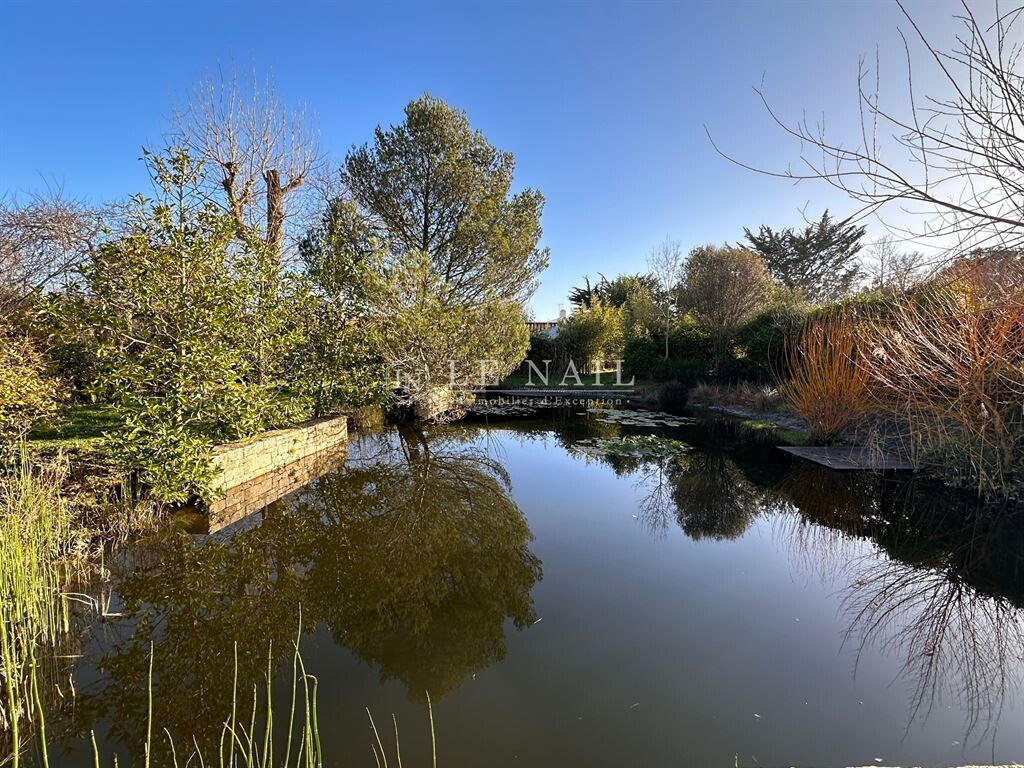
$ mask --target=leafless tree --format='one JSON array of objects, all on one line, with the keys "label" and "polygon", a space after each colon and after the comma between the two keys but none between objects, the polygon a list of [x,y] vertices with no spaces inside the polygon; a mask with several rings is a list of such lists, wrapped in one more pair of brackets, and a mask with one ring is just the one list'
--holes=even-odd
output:
[{"label": "leafless tree", "polygon": [[102,212],[91,208],[84,203],[64,196],[61,190],[56,189],[21,200],[11,196],[0,200],[0,318],[8,317],[23,308],[28,297],[35,291],[54,286],[59,281],[71,279],[75,268],[92,249],[103,229]]},{"label": "leafless tree", "polygon": [[680,244],[678,240],[666,239],[663,243],[656,247],[648,257],[648,269],[658,282],[659,294],[656,306],[660,322],[663,326],[665,338],[664,356],[667,360],[669,356],[669,339],[671,324],[678,311],[680,289],[686,261]]},{"label": "leafless tree", "polygon": [[261,232],[264,241],[274,254],[280,255],[284,249],[288,219],[304,212],[300,207],[293,207],[298,191],[322,170],[318,131],[303,107],[291,109],[283,104],[272,81],[261,82],[254,77],[249,87],[241,87],[234,73],[228,76],[204,78],[193,90],[183,105],[174,109],[172,139],[190,151],[195,158],[207,166],[211,197],[221,202],[233,218],[241,233],[254,230]]},{"label": "leafless tree", "polygon": [[869,245],[866,251],[864,269],[870,281],[870,287],[891,295],[902,294],[908,291],[926,276],[928,260],[925,254],[918,250],[906,250],[900,247],[899,241],[891,235],[886,235]]},{"label": "leafless tree", "polygon": [[[762,88],[754,88],[771,118],[783,130],[801,143],[800,165],[782,170],[766,169],[719,152],[745,168],[795,181],[822,180],[859,202],[861,217],[896,206],[920,218],[920,224],[887,224],[899,236],[931,238],[949,254],[956,255],[980,248],[1021,249],[1024,245],[1024,77],[1020,73],[1020,7],[1001,14],[996,5],[996,18],[990,25],[978,20],[966,2],[962,2],[962,32],[949,50],[943,50],[928,39],[902,4],[896,0],[907,22],[907,33],[899,29],[905,52],[906,92],[903,108],[884,107],[880,98],[879,56],[876,51],[874,70],[861,59],[858,75],[859,120],[852,143],[826,135],[824,119],[813,124],[806,119],[789,123],[772,108]],[[941,92],[923,95],[915,90],[920,74],[913,50],[939,75]]]}]

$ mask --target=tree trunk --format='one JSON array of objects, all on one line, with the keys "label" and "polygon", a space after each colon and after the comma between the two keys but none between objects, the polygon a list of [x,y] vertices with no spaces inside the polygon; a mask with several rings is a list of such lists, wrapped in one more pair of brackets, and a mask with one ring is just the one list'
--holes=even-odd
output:
[{"label": "tree trunk", "polygon": [[279,170],[269,169],[264,172],[264,178],[266,186],[266,243],[269,249],[269,255],[279,264],[282,250],[285,213],[284,199],[286,189],[281,186]]}]

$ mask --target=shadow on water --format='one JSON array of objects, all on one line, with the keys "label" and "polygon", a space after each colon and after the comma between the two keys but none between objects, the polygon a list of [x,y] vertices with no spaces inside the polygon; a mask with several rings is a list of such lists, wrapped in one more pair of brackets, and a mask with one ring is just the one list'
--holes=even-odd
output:
[{"label": "shadow on water", "polygon": [[988,508],[917,479],[830,471],[774,451],[772,434],[753,433],[730,421],[714,421],[658,430],[692,447],[679,457],[582,456],[580,440],[648,432],[556,409],[530,419],[389,432],[355,439],[347,462],[218,535],[201,537],[175,532],[120,554],[112,567],[123,618],[95,628],[77,673],[77,699],[61,726],[80,739],[97,720],[106,724],[109,744],[135,744],[147,721],[146,678],[151,641],[155,650],[154,721],[182,740],[195,733],[201,745],[215,745],[231,695],[236,640],[241,691],[263,678],[270,643],[275,671],[290,663],[298,605],[306,628],[320,627],[385,680],[400,682],[410,700],[442,699],[474,675],[505,658],[508,625],[521,629],[535,622],[532,592],[543,574],[526,516],[514,500],[502,453],[511,440],[553,447],[581,461],[595,461],[635,485],[638,522],[657,536],[682,535],[711,543],[737,539],[762,518],[788,550],[793,567],[836,585],[847,645],[859,651],[872,647],[900,657],[901,674],[913,690],[908,726],[949,695],[965,713],[967,733],[980,739],[997,726],[1005,702],[1014,694],[1024,645],[1024,515],[1020,510]]}]

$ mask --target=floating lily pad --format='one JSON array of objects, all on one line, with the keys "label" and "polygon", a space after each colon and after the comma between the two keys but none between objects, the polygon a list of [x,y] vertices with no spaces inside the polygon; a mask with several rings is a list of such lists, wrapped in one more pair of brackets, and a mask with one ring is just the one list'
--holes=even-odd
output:
[{"label": "floating lily pad", "polygon": [[488,400],[477,400],[470,407],[467,413],[479,416],[504,417],[517,417],[532,416],[543,410],[559,409],[565,406],[557,402],[537,398],[524,402],[509,402],[498,399]]},{"label": "floating lily pad", "polygon": [[475,415],[488,416],[503,416],[512,417],[533,415],[537,412],[537,408],[529,406],[514,404],[493,404],[486,402],[479,402],[470,407],[469,412]]},{"label": "floating lily pad", "polygon": [[609,456],[629,457],[643,459],[668,458],[678,458],[690,450],[690,446],[680,441],[651,435],[605,438],[589,438],[578,441],[574,446],[583,454],[596,457]]},{"label": "floating lily pad", "polygon": [[610,423],[628,426],[653,427],[676,427],[694,423],[694,419],[657,411],[604,409],[600,408],[592,408],[587,410],[594,415],[596,420],[605,423]]}]

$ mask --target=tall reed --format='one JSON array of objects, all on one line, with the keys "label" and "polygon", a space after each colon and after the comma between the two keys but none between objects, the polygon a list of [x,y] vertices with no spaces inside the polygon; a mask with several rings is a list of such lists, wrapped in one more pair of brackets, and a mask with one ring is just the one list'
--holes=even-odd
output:
[{"label": "tall reed", "polygon": [[72,518],[70,506],[61,494],[61,485],[67,471],[66,462],[61,457],[44,465],[32,465],[22,449],[20,462],[13,471],[0,474],[0,690],[0,724],[9,736],[12,765],[17,768],[23,743],[21,725],[31,719],[38,693],[34,688],[36,648],[42,645],[54,645],[64,638],[69,628],[69,614],[66,588],[71,574]]},{"label": "tall reed", "polygon": [[[272,695],[273,659],[272,646],[268,651],[264,698],[260,699],[259,686],[254,684],[248,717],[239,717],[238,663],[236,643],[233,682],[233,695],[231,711],[223,726],[216,756],[210,761],[194,739],[187,750],[179,753],[173,736],[164,728],[170,760],[167,764],[172,768],[194,765],[222,768],[323,768],[325,764],[321,743],[317,703],[318,679],[307,672],[297,639],[293,644],[292,682],[286,746],[282,754],[275,750],[273,739],[274,708]],[[147,684],[147,727],[143,744],[144,766],[150,768],[154,763],[153,716],[153,649],[151,645],[149,672]],[[378,768],[389,768],[387,751],[371,715],[370,724],[373,735],[371,750]],[[431,740],[431,768],[437,768],[436,740],[432,709],[428,693],[427,700]],[[94,733],[90,737],[94,767],[99,768],[103,761]],[[393,716],[396,766],[402,768],[397,721]],[[39,729],[40,755],[47,755],[45,730]],[[37,690],[33,671],[32,690]],[[118,766],[118,758],[115,754],[112,765]],[[263,728],[260,736],[258,724],[261,720]],[[38,716],[42,723],[41,708]]]}]

